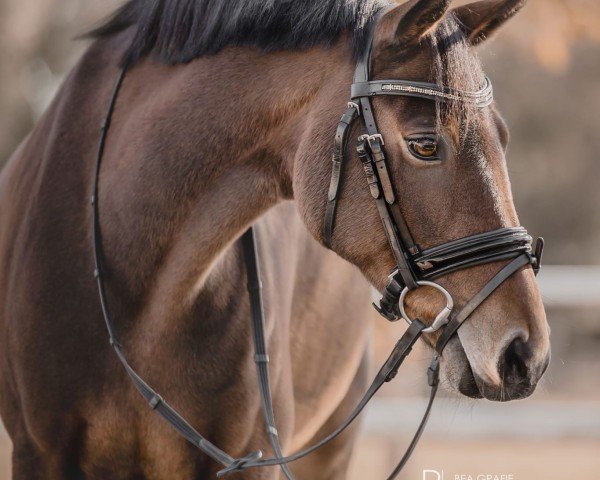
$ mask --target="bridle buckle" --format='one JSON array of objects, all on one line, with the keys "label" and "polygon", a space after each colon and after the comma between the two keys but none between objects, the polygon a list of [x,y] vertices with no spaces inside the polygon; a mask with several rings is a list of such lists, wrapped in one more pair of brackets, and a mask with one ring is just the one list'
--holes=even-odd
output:
[{"label": "bridle buckle", "polygon": [[377,139],[380,143],[380,147],[385,145],[382,134],[376,133],[377,134],[368,135],[364,135],[368,143],[371,148],[373,147],[372,142],[373,142]]}]

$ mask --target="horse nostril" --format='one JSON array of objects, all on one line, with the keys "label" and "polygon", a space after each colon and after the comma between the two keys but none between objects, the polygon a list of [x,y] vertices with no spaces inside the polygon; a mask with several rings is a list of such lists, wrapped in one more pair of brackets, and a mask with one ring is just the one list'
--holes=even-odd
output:
[{"label": "horse nostril", "polygon": [[528,365],[527,367],[528,361],[531,356],[531,351],[527,343],[519,337],[516,337],[507,348],[503,356],[500,360],[498,369],[501,377],[506,383],[513,384],[521,382],[527,379],[529,372]]}]

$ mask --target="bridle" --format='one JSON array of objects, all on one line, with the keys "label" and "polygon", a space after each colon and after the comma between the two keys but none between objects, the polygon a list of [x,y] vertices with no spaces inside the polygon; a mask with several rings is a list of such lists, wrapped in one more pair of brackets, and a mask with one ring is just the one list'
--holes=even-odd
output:
[{"label": "bridle", "polygon": [[[325,246],[331,248],[337,205],[341,189],[349,133],[355,121],[360,118],[362,133],[358,138],[356,149],[365,173],[370,193],[375,202],[396,266],[383,293],[380,304],[374,306],[380,314],[391,321],[407,317],[404,313],[403,302],[398,306],[398,302],[410,290],[426,285],[440,290],[451,303],[451,298],[444,288],[430,281],[453,271],[474,266],[527,255],[535,270],[539,270],[539,260],[543,247],[543,240],[539,239],[535,254],[531,255],[531,245],[532,239],[522,227],[503,228],[458,239],[424,250],[417,245],[401,212],[386,161],[383,135],[379,132],[373,112],[371,97],[385,95],[416,97],[439,102],[450,101],[468,103],[478,108],[484,108],[493,102],[493,90],[489,78],[485,77],[485,84],[480,91],[468,92],[428,83],[399,80],[369,80],[372,38],[357,64],[351,89],[351,100],[337,127],[332,162],[332,171],[326,207],[323,235]],[[438,317],[428,332],[436,330],[442,326],[449,317],[449,309],[444,309],[444,317]]]},{"label": "bridle", "polygon": [[[544,240],[538,238],[534,253],[531,245],[532,239],[522,227],[503,228],[458,239],[424,250],[417,245],[400,210],[386,162],[383,137],[377,128],[370,97],[380,95],[394,95],[416,97],[437,101],[454,101],[467,102],[482,108],[492,103],[492,87],[488,78],[479,92],[467,92],[427,83],[398,80],[369,81],[371,46],[372,38],[356,66],[351,92],[351,100],[337,127],[333,152],[332,172],[327,201],[323,234],[324,244],[330,248],[343,175],[343,168],[346,161],[347,139],[352,124],[360,117],[363,133],[359,136],[356,149],[365,173],[370,193],[374,200],[396,264],[378,306],[374,305],[380,314],[392,322],[403,317],[410,325],[398,341],[359,403],[345,421],[330,434],[313,445],[286,457],[282,455],[275,423],[271,396],[259,265],[254,232],[251,226],[242,236],[252,317],[254,353],[266,430],[275,454],[272,458],[262,459],[262,451],[256,451],[239,458],[232,457],[205,438],[136,373],[127,361],[107,302],[103,261],[104,256],[99,215],[99,175],[106,139],[118,93],[126,73],[126,68],[122,69],[115,85],[101,129],[96,159],[92,199],[93,222],[92,226],[94,269],[103,316],[109,335],[109,340],[131,381],[153,410],[163,417],[176,431],[203,452],[224,467],[216,476],[221,477],[253,467],[280,466],[287,480],[293,479],[287,464],[310,454],[337,437],[355,420],[382,385],[392,379],[420,336],[444,328],[435,346],[436,353],[428,369],[428,382],[431,388],[429,401],[419,426],[403,457],[387,480],[395,479],[414,450],[427,422],[439,384],[439,361],[444,347],[476,308],[499,286],[522,267],[530,264],[537,275],[540,267]],[[481,290],[455,314],[452,296],[432,279],[457,270],[508,259],[512,260],[487,282]],[[409,319],[404,309],[405,294],[422,286],[429,286],[441,291],[447,303],[429,327],[418,319]]]}]

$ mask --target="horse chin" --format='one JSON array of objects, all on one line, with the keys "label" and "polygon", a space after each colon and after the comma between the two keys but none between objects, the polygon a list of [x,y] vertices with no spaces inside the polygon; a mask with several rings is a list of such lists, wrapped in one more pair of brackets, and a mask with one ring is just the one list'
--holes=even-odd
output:
[{"label": "horse chin", "polygon": [[455,358],[452,366],[447,369],[448,370],[445,375],[446,379],[445,383],[450,389],[467,397],[475,399],[485,398],[479,387],[479,383],[474,376],[472,369],[462,348],[460,348],[460,359]]},{"label": "horse chin", "polygon": [[460,341],[456,337],[451,339],[444,351],[442,359],[442,369],[441,371],[443,383],[449,390],[473,399],[478,399],[487,398],[484,394],[486,390],[481,384],[474,374],[466,354]]},{"label": "horse chin", "polygon": [[462,394],[466,396],[471,398],[478,399],[484,398],[484,396],[479,388],[477,380],[476,380],[471,367],[468,361],[458,383],[458,391]]},{"label": "horse chin", "polygon": [[465,352],[461,344],[456,337],[450,340],[442,355],[441,374],[442,384],[450,391],[461,394],[470,398],[479,399],[483,397],[481,393]]},{"label": "horse chin", "polygon": [[460,378],[458,385],[458,391],[465,396],[475,399],[484,399],[491,401],[504,402],[526,398],[532,394],[535,389],[535,385],[523,384],[515,391],[509,395],[503,394],[502,390],[486,388],[482,382],[475,378],[470,366],[463,373]]}]

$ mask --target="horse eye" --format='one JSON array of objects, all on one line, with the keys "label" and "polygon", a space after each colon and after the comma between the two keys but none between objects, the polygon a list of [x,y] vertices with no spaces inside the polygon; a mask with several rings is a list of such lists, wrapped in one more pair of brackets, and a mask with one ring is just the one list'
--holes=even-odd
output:
[{"label": "horse eye", "polygon": [[412,139],[407,141],[409,149],[414,156],[420,159],[425,160],[439,160],[437,153],[437,143],[435,139],[429,138],[422,138],[418,139]]}]

